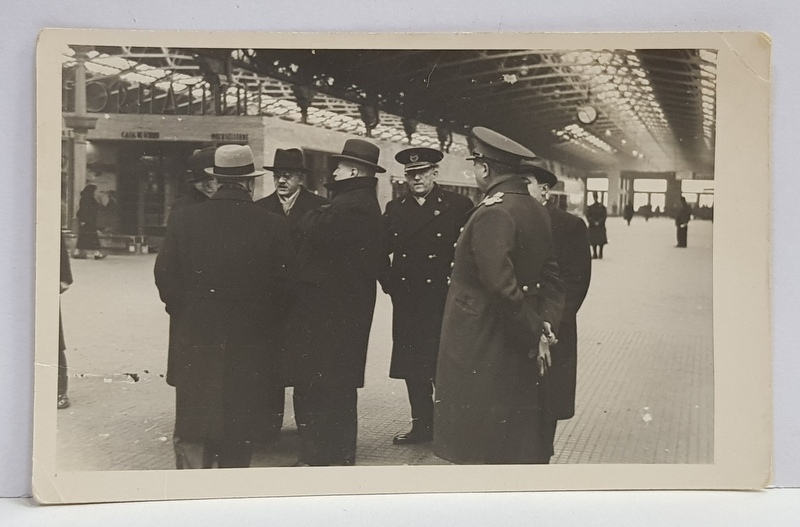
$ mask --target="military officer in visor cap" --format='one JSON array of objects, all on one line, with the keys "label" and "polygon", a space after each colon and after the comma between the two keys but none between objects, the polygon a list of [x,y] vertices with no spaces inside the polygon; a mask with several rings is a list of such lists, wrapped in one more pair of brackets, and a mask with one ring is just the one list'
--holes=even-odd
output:
[{"label": "military officer in visor cap", "polygon": [[388,252],[393,258],[387,274],[381,280],[384,291],[392,296],[393,308],[393,348],[389,377],[405,380],[411,408],[412,428],[409,432],[395,435],[394,444],[407,444],[433,441],[433,387],[443,313],[454,251],[454,244],[473,204],[471,200],[456,193],[445,190],[436,184],[439,163],[444,153],[430,148],[419,147],[401,150],[394,159],[403,165],[408,193],[387,203],[384,215],[384,232]]},{"label": "military officer in visor cap", "polygon": [[470,158],[478,187],[485,193],[485,198],[471,214],[458,240],[444,315],[436,376],[434,455],[461,464],[547,463],[552,453],[549,429],[553,421],[544,418],[539,395],[539,380],[548,367],[549,347],[555,342],[564,301],[564,294],[555,257],[549,216],[545,208],[528,193],[528,181],[522,175],[521,160],[536,158],[530,150],[492,130],[478,127],[471,131],[475,146]]}]

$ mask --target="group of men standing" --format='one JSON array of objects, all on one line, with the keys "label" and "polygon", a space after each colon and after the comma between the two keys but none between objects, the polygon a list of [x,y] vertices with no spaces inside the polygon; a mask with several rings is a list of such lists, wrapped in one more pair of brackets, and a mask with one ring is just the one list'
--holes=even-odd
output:
[{"label": "group of men standing", "polygon": [[[403,167],[409,193],[390,201],[382,215],[376,193],[380,149],[361,139],[347,139],[328,184],[330,202],[301,186],[306,171],[300,149],[278,150],[272,167],[276,192],[253,203],[254,178],[266,173],[255,168],[250,147],[230,145],[196,153],[190,164],[198,175],[196,205],[173,207],[155,269],[156,284],[171,319],[167,382],[176,388],[175,453],[178,468],[249,467],[253,440],[277,437],[283,418],[285,386],[293,386],[293,403],[300,441],[299,465],[352,465],[356,463],[357,389],[363,387],[368,343],[378,284],[391,296],[393,307],[391,377],[406,381],[413,427],[393,437],[394,444],[431,442],[436,455],[457,463],[547,463],[552,454],[556,422],[574,414],[576,328],[575,315],[588,289],[591,260],[584,221],[545,203],[556,176],[536,164],[533,152],[489,129],[474,128],[472,162],[477,184],[487,197],[475,208],[469,199],[435,184],[442,153],[428,148],[406,148],[394,157]],[[529,180],[537,179],[540,196],[529,195]]]}]

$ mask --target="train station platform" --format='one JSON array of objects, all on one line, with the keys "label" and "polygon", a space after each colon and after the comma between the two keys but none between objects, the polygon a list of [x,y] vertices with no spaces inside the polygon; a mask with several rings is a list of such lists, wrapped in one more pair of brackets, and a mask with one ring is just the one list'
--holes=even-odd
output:
[{"label": "train station platform", "polygon": [[[588,296],[578,316],[579,362],[576,417],[559,425],[553,463],[713,463],[712,224],[704,220],[689,223],[689,248],[675,249],[675,227],[667,218],[645,220],[637,216],[629,227],[621,218],[609,218],[605,259],[593,261],[593,274]],[[154,255],[110,256],[102,261],[72,260],[74,284],[61,298],[68,359],[71,407],[58,412],[57,462],[59,471],[153,469],[174,469],[172,434],[174,414],[174,390],[165,383],[168,319],[153,282]],[[444,464],[431,453],[430,445],[395,446],[391,437],[408,428],[410,419],[405,384],[388,376],[391,341],[391,301],[379,291],[370,343],[365,387],[359,391],[358,465]],[[283,432],[277,444],[257,446],[253,466],[290,466],[295,463],[297,442],[289,394]]]}]

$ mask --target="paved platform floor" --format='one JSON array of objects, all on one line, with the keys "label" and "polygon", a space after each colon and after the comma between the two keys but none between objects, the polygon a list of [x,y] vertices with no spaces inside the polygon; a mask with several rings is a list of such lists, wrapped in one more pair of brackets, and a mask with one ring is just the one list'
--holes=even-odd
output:
[{"label": "paved platform floor", "polygon": [[[647,222],[637,216],[629,228],[620,218],[609,218],[605,259],[594,261],[590,292],[579,314],[579,367],[576,417],[559,425],[553,463],[709,463],[713,461],[712,223],[694,220],[689,227],[689,248],[675,249],[675,228],[669,219],[653,219]],[[152,270],[155,256],[110,256],[103,261],[72,260],[75,285],[61,297],[69,366],[71,407],[58,412],[57,454],[59,470],[169,469],[174,467],[171,437],[174,417],[174,390],[165,383],[168,318],[154,286]],[[358,465],[445,464],[431,453],[430,445],[396,446],[391,443],[393,435],[408,428],[410,418],[403,381],[388,379],[390,348],[391,302],[379,292],[369,351],[365,387],[359,391]],[[257,466],[289,466],[295,463],[297,441],[289,395],[284,430],[278,444],[258,447],[253,463]]]}]

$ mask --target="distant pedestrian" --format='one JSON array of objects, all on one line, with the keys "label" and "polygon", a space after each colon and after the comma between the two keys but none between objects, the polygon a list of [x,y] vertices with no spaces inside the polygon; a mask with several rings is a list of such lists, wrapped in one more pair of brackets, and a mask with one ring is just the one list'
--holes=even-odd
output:
[{"label": "distant pedestrian", "polygon": [[221,182],[215,194],[207,202],[173,211],[170,216],[164,240],[155,264],[155,281],[169,316],[176,319],[168,363],[167,382],[176,388],[175,429],[173,439],[177,468],[211,468],[215,459],[219,468],[250,466],[254,434],[254,417],[258,407],[257,395],[263,384],[273,378],[280,342],[280,316],[288,307],[288,280],[293,258],[293,251],[285,220],[253,204],[254,178],[265,173],[255,169],[251,147],[225,144],[216,150],[213,167],[205,170]]},{"label": "distant pedestrian", "polygon": [[634,211],[633,206],[631,202],[627,202],[624,207],[623,213],[623,217],[627,223],[629,227],[634,214]]},{"label": "distant pedestrian", "polygon": [[529,192],[527,179],[522,175],[521,160],[536,157],[527,148],[489,129],[477,127],[471,132],[475,145],[471,157],[476,183],[486,196],[471,214],[457,242],[453,269],[444,314],[436,376],[434,455],[461,464],[547,464],[552,454],[553,421],[546,416],[541,395],[540,379],[550,365],[549,347],[555,341],[564,300],[563,286],[558,276],[549,213]]},{"label": "distant pedestrian", "polygon": [[677,243],[676,247],[683,248],[687,248],[688,224],[691,219],[691,206],[687,203],[685,198],[681,196],[678,208],[677,207],[675,222],[677,233]]},{"label": "distant pedestrian", "polygon": [[597,192],[593,192],[593,204],[587,208],[586,216],[588,224],[588,232],[589,242],[593,259],[602,259],[604,245],[608,243],[606,229],[607,209],[599,200]]},{"label": "distant pedestrian", "polygon": [[394,444],[409,444],[433,441],[434,412],[433,389],[443,315],[456,240],[473,204],[469,198],[443,189],[436,184],[439,163],[444,153],[430,148],[417,147],[401,150],[394,159],[403,165],[408,192],[388,203],[383,217],[387,251],[392,257],[391,268],[381,281],[384,291],[391,295],[393,306],[392,339],[393,344],[389,377],[405,380],[411,409],[412,427],[410,431],[396,435],[393,439]]},{"label": "distant pedestrian", "polygon": [[319,466],[356,464],[357,414],[357,389],[363,387],[369,337],[376,299],[377,280],[388,263],[382,240],[381,213],[376,191],[378,181],[374,174],[386,172],[378,163],[380,151],[376,145],[360,139],[348,139],[341,153],[332,157],[337,163],[333,180],[325,185],[333,195],[330,204],[316,208],[299,219],[297,227],[301,242],[298,253],[297,290],[287,324],[283,373],[287,385],[294,386],[293,402],[299,429],[301,448],[298,464]]},{"label": "distant pedestrian", "polygon": [[[66,348],[61,317],[60,306],[59,307],[59,345],[58,370],[57,409],[64,409],[70,406],[70,401],[67,394],[68,388],[68,373],[66,356],[65,352]],[[60,294],[64,293],[70,286],[73,282],[69,255],[65,245],[63,234],[61,235],[60,262]]]},{"label": "distant pedestrian", "polygon": [[652,205],[648,203],[641,208],[642,214],[647,222],[649,222],[649,220],[653,215],[653,210]]},{"label": "distant pedestrian", "polygon": [[93,252],[94,259],[98,260],[107,257],[99,250],[101,249],[98,231],[98,216],[100,209],[100,205],[97,199],[97,186],[93,184],[88,184],[81,193],[79,203],[79,208],[77,213],[78,227],[78,235],[76,252],[73,258],[80,259],[87,259],[87,251]]},{"label": "distant pedestrian", "polygon": [[[278,148],[275,154],[273,165],[262,167],[272,172],[276,191],[264,198],[257,200],[255,204],[286,219],[287,226],[297,249],[299,241],[296,227],[299,219],[308,212],[328,203],[327,199],[311,192],[305,188],[306,179],[310,171],[305,167],[302,150],[295,148],[286,150]],[[264,442],[271,442],[278,438],[282,427],[285,403],[285,389],[280,374],[280,364],[277,365],[275,382],[265,383],[263,415],[259,415],[256,420],[257,438]]]},{"label": "distant pedestrian", "polygon": [[198,150],[195,150],[188,160],[188,169],[185,176],[185,182],[187,186],[187,192],[176,200],[172,206],[172,211],[178,210],[189,206],[206,202],[216,191],[218,187],[218,183],[214,177],[206,172],[206,169],[214,166],[214,157],[216,148],[210,147]]},{"label": "distant pedestrian", "polygon": [[542,379],[544,407],[548,418],[554,421],[548,429],[553,433],[552,444],[556,428],[556,421],[573,418],[575,411],[575,407],[578,351],[577,314],[588,291],[591,275],[591,261],[587,227],[582,219],[559,209],[549,198],[549,191],[557,183],[557,177],[546,169],[532,165],[531,170],[538,184],[538,196],[534,194],[545,206],[550,214],[556,258],[565,293],[565,303],[559,326],[558,341],[552,347],[552,365]]}]

